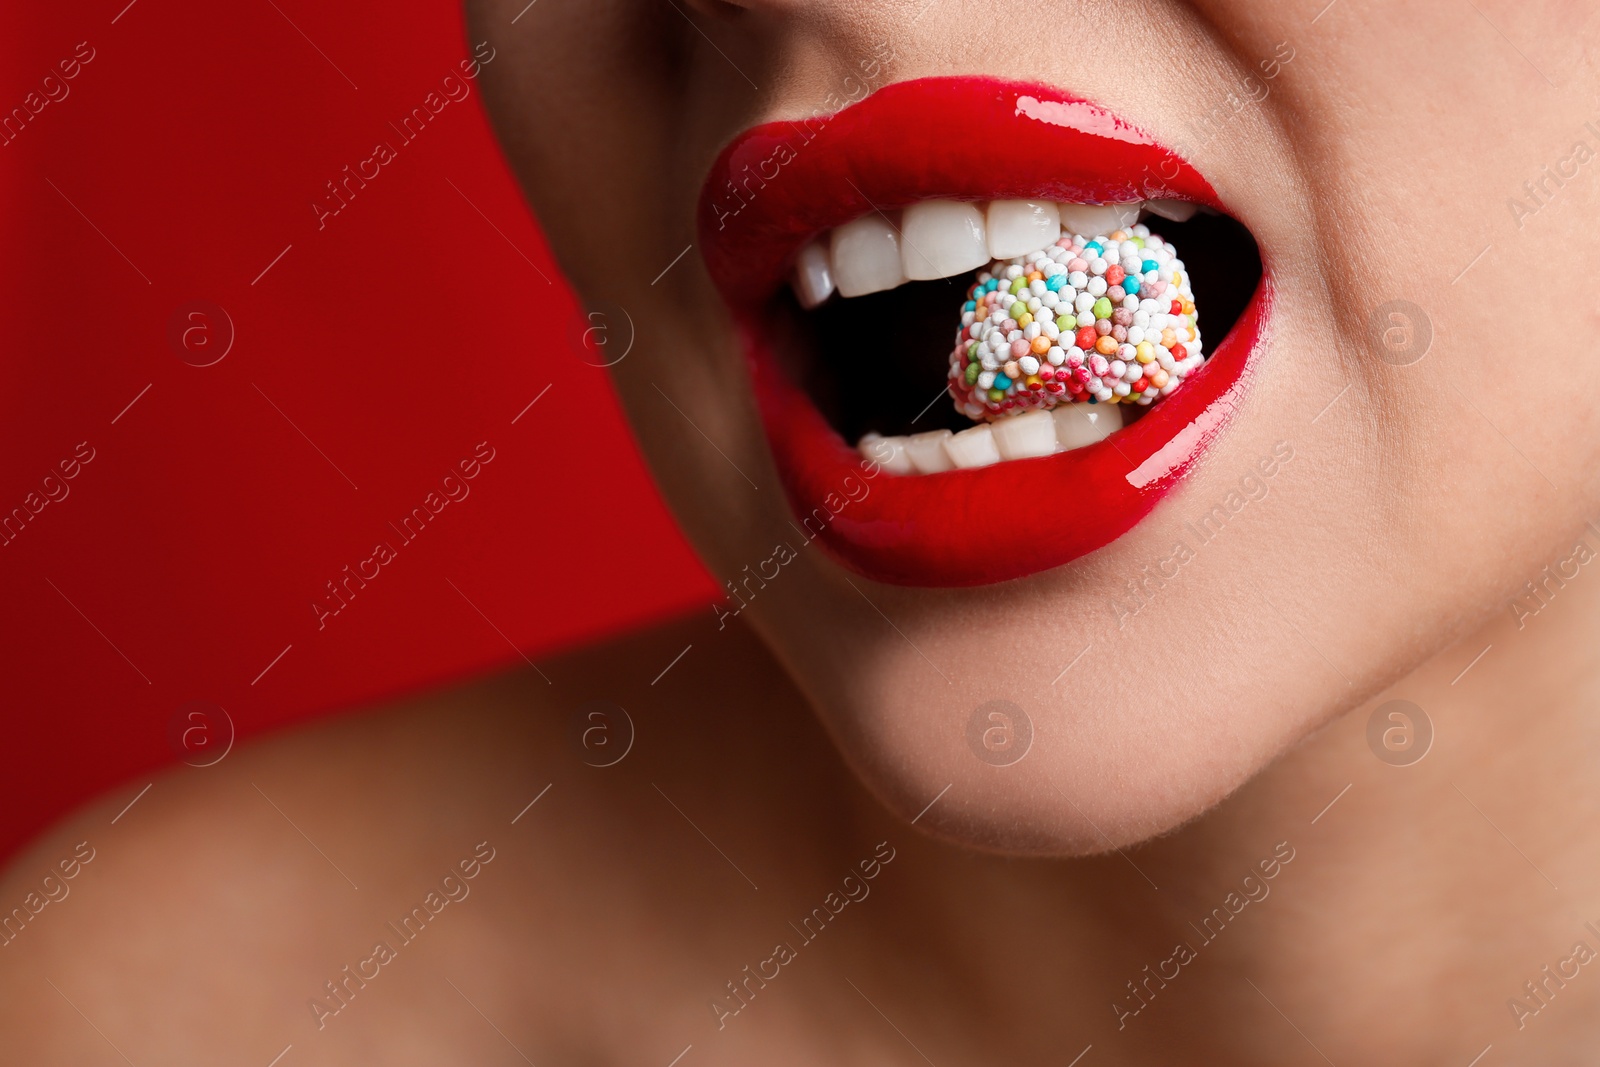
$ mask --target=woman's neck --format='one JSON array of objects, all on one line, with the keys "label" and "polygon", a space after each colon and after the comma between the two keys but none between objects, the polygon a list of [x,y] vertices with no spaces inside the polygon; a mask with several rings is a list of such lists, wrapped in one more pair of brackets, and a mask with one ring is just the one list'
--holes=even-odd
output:
[{"label": "woman's neck", "polygon": [[1217,1046],[1194,1062],[1323,1062],[1469,1062],[1489,1045],[1553,1062],[1577,1048],[1592,1048],[1600,998],[1600,877],[1592,815],[1600,806],[1600,729],[1594,711],[1600,692],[1600,568],[1579,567],[1576,556],[1482,626],[1373,701],[1338,720],[1288,753],[1213,811],[1168,837],[1095,861],[1009,868],[1035,924],[1073,931],[1072,976],[1062,986],[1103,1012],[1107,1038],[1156,1055],[1179,1041]]}]

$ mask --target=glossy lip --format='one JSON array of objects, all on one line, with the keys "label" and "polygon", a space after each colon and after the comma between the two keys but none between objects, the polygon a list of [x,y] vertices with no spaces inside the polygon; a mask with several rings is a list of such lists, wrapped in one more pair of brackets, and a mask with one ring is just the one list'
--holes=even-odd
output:
[{"label": "glossy lip", "polygon": [[[969,586],[1013,579],[1065,564],[1109,543],[1141,521],[1178,482],[1237,411],[1270,328],[1272,287],[1266,272],[1247,309],[1203,367],[1131,425],[1094,445],[1050,456],[929,475],[889,476],[850,447],[782,371],[765,341],[765,307],[785,283],[794,256],[811,238],[869,212],[893,210],[923,200],[1038,199],[1091,204],[1171,197],[1221,207],[1212,188],[1193,168],[1138,130],[1095,105],[1039,85],[966,77],[897,82],[833,116],[768,123],[745,132],[722,151],[702,191],[698,219],[704,262],[733,312],[742,337],[770,446],[791,504],[812,535],[849,568],[873,580],[909,586]],[[930,383],[942,378],[943,367],[932,361]]]}]

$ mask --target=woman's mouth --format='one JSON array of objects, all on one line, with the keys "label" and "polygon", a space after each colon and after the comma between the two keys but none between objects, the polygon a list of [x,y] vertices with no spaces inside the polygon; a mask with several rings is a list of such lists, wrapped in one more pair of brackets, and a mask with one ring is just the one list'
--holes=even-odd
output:
[{"label": "woman's mouth", "polygon": [[[1142,519],[1177,482],[1236,411],[1268,323],[1272,291],[1254,241],[1192,167],[1107,111],[1045,87],[974,77],[899,82],[836,114],[762,125],[740,136],[721,154],[701,195],[699,222],[704,258],[741,331],[766,431],[788,496],[806,532],[850,568],[875,580],[917,586],[973,585],[1015,578],[1065,564],[1114,540]],[[1204,361],[1196,316],[1206,313]]]}]

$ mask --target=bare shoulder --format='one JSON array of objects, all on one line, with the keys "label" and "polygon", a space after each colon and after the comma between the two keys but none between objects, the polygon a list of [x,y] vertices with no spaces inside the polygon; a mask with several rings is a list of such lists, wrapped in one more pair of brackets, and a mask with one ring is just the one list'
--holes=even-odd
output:
[{"label": "bare shoulder", "polygon": [[30,847],[0,881],[0,1030],[18,1061],[38,1064],[112,1062],[270,1062],[284,1047],[316,1045],[337,1064],[340,1044],[367,1042],[417,995],[419,966],[363,967],[381,940],[400,953],[441,965],[470,930],[508,865],[509,839],[525,826],[494,815],[522,800],[541,771],[537,740],[542,709],[533,690],[515,716],[509,711],[523,682],[511,675],[402,705],[345,716],[238,748],[215,767],[177,769],[118,790],[88,806]]},{"label": "bare shoulder", "polygon": [[[552,1020],[569,1011],[617,925],[650,927],[652,909],[691,901],[685,891],[709,878],[718,892],[744,887],[715,855],[687,850],[700,824],[735,839],[785,799],[769,786],[816,773],[841,774],[792,691],[745,645],[693,649],[695,631],[680,624],[374,712],[356,713],[240,748],[214,767],[167,772],[132,805],[139,783],[93,802],[35,843],[0,879],[0,1030],[18,1063],[268,1062],[292,1045],[297,1063],[500,1062],[512,1045],[551,1052]],[[731,786],[744,797],[737,812],[723,800]]]}]

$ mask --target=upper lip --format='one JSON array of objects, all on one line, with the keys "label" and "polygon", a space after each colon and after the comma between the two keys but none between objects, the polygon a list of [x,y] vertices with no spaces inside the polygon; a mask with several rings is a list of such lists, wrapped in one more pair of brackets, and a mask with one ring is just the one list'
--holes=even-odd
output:
[{"label": "upper lip", "polygon": [[[1187,162],[1105,109],[1047,86],[962,76],[895,83],[832,116],[766,123],[742,133],[719,155],[701,192],[698,220],[704,262],[741,328],[773,455],[798,514],[808,515],[848,477],[873,475],[778,369],[762,337],[761,311],[780,289],[798,250],[815,236],[870,212],[887,212],[924,200],[1030,199],[1082,203],[1116,203],[1169,197],[1222,208],[1210,184]],[[1013,578],[1064,563],[1111,542],[1146,514],[1235,411],[1270,304],[1270,282],[1265,276],[1250,307],[1204,368],[1134,424],[1099,444],[1049,457],[904,479],[884,475],[808,532],[855,570],[880,580],[913,585],[963,585]]]},{"label": "upper lip", "polygon": [[[1047,87],[983,78],[937,78],[890,84],[860,103],[823,118],[765,123],[736,137],[715,161],[700,197],[698,224],[706,267],[726,298],[735,306],[762,303],[781,287],[793,257],[808,239],[869,212],[890,211],[927,199],[968,200],[1029,199],[1079,203],[1117,203],[1164,198],[1187,200],[1222,208],[1211,185],[1189,164],[1128,123],[1097,106]],[[982,132],[1007,126],[1014,137],[988,141]]]}]

